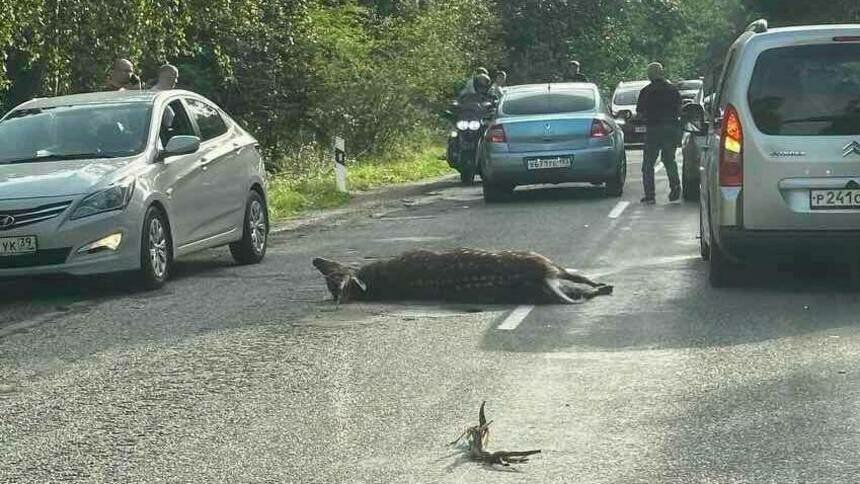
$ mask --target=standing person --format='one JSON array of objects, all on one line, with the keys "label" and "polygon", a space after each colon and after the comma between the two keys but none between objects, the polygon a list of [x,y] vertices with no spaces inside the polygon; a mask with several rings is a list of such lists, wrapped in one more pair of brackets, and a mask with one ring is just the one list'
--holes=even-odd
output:
[{"label": "standing person", "polygon": [[587,76],[581,72],[581,66],[579,62],[575,60],[571,60],[569,64],[568,75],[568,82],[590,82]]},{"label": "standing person", "polygon": [[132,62],[123,58],[118,58],[114,63],[106,83],[105,90],[139,90],[142,88],[140,78],[134,73],[134,66]]},{"label": "standing person", "polygon": [[506,85],[507,75],[505,71],[498,71],[495,76],[494,81],[490,89],[490,94],[497,99],[500,99],[503,93],[504,88]]},{"label": "standing person", "polygon": [[637,114],[645,119],[646,135],[642,169],[645,195],[641,202],[647,204],[655,204],[655,164],[659,154],[668,176],[670,184],[669,201],[677,201],[680,197],[681,189],[677,166],[675,160],[675,152],[680,142],[681,128],[679,117],[681,105],[681,97],[677,88],[666,80],[663,65],[655,62],[648,65],[648,76],[651,83],[642,89],[637,105]]},{"label": "standing person", "polygon": [[475,72],[472,78],[468,79],[459,94],[458,97],[462,97],[468,95],[476,94],[477,92],[475,87],[476,85],[476,81],[480,78],[485,77],[489,78],[488,70],[482,67],[478,67]]},{"label": "standing person", "polygon": [[159,68],[158,76],[158,80],[156,84],[152,86],[151,90],[167,90],[174,89],[177,85],[179,73],[178,69],[174,66],[170,64],[165,64]]}]

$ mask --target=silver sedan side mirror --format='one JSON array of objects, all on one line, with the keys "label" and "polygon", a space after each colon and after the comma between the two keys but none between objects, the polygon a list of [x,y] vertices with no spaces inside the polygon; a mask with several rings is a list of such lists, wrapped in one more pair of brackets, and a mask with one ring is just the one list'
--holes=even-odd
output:
[{"label": "silver sedan side mirror", "polygon": [[200,144],[200,138],[196,136],[178,135],[171,138],[164,149],[159,155],[159,159],[162,160],[169,157],[194,153],[199,150]]}]

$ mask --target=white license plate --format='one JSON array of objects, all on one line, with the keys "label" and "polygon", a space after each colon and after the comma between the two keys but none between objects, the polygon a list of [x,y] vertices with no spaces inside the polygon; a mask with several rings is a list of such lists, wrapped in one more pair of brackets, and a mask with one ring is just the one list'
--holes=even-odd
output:
[{"label": "white license plate", "polygon": [[832,190],[810,190],[810,205],[813,210],[835,209],[860,209],[860,189],[836,189]]},{"label": "white license plate", "polygon": [[565,156],[567,157],[535,158],[527,159],[527,169],[532,170],[550,169],[559,168],[569,168],[572,163],[573,157]]},{"label": "white license plate", "polygon": [[637,133],[646,133],[647,131],[647,127],[643,126],[639,126],[634,128],[634,132]]},{"label": "white license plate", "polygon": [[36,236],[22,236],[20,237],[4,237],[0,238],[0,256],[11,256],[32,253],[37,251],[37,240]]}]

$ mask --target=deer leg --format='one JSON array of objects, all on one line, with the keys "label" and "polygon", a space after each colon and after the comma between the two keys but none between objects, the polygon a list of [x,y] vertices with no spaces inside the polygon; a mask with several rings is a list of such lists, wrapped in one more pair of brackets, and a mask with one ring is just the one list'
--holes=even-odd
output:
[{"label": "deer leg", "polygon": [[599,283],[594,281],[583,275],[578,273],[571,269],[562,269],[562,273],[561,277],[571,282],[584,284],[595,288],[600,287],[606,286],[605,284]]},{"label": "deer leg", "polygon": [[560,304],[580,304],[584,301],[580,300],[575,300],[568,296],[561,288],[561,280],[556,278],[549,278],[545,280],[546,286],[550,293],[558,299],[556,302]]}]

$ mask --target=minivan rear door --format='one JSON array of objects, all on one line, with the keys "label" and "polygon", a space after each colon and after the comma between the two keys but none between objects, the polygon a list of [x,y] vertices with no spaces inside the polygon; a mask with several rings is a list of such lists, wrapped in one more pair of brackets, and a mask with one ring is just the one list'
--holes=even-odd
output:
[{"label": "minivan rear door", "polygon": [[860,37],[847,41],[832,34],[832,29],[821,39],[798,39],[802,44],[767,48],[759,54],[749,83],[746,112],[741,115],[743,126],[743,223],[746,228],[756,230],[860,230],[860,41]]}]

